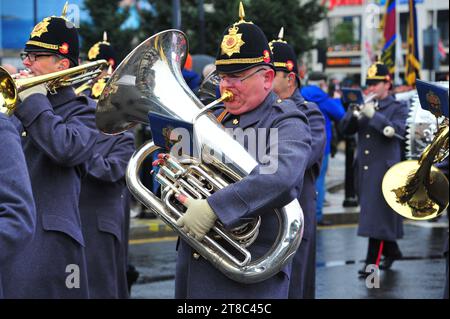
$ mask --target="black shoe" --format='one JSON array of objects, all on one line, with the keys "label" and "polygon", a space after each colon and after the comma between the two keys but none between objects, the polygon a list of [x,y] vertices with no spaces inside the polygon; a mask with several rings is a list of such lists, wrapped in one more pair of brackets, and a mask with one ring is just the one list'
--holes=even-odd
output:
[{"label": "black shoe", "polygon": [[364,265],[362,269],[358,270],[358,275],[359,273],[360,277],[364,277],[365,278],[371,274],[371,272],[370,271],[366,271],[366,269],[367,265]]},{"label": "black shoe", "polygon": [[394,261],[402,258],[402,255],[400,254],[394,257],[389,256],[384,258],[385,259],[381,261],[379,267],[379,269],[384,270],[390,269]]}]

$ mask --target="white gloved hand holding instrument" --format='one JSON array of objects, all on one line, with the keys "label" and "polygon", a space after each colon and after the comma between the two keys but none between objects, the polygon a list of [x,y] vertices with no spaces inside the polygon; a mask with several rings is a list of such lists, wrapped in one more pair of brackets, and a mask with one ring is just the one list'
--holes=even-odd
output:
[{"label": "white gloved hand holding instrument", "polygon": [[177,198],[182,204],[188,208],[184,215],[180,217],[177,221],[177,226],[182,227],[183,230],[198,240],[202,240],[204,237],[214,225],[217,218],[212,209],[208,203],[206,199],[191,199],[186,197],[182,195],[178,195]]}]

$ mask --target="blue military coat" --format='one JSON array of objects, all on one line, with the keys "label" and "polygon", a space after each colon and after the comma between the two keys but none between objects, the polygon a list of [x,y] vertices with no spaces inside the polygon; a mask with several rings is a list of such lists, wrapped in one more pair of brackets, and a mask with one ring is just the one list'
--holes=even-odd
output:
[{"label": "blue military coat", "polygon": [[[270,93],[259,107],[247,113],[236,116],[229,114],[222,122],[226,128],[278,128],[278,169],[272,174],[259,174],[263,167],[261,163],[245,178],[215,193],[208,198],[208,202],[222,223],[228,228],[239,224],[240,218],[261,216],[262,222],[257,239],[249,248],[252,254],[252,258],[257,258],[267,253],[274,242],[278,231],[278,220],[272,209],[282,207],[298,197],[311,152],[311,137],[306,116],[289,100],[280,101],[274,93]],[[203,258],[194,258],[192,249],[181,239],[178,254],[175,298],[287,298],[291,268],[291,261],[277,274],[265,281],[254,284],[242,284],[229,279]],[[270,139],[266,137],[264,148],[268,150]],[[257,130],[256,135],[269,133],[261,131]],[[248,149],[247,142],[243,145]]]},{"label": "blue military coat", "polygon": [[5,297],[16,298],[88,298],[87,271],[83,237],[78,206],[80,190],[80,178],[83,173],[82,164],[91,157],[96,136],[95,125],[95,103],[86,97],[77,97],[71,87],[59,89],[57,94],[45,96],[38,94],[32,95],[17,107],[15,114],[22,124],[26,134],[22,142],[29,172],[37,211],[37,223],[36,234],[32,243],[22,250],[10,268],[8,279],[4,282],[10,293]]},{"label": "blue military coat", "polygon": [[302,241],[293,259],[291,278],[289,288],[289,299],[296,299],[307,298],[311,299],[315,297],[315,284],[316,252],[315,248],[316,240],[316,192],[315,181],[320,172],[320,168],[327,141],[325,126],[325,119],[318,106],[314,103],[305,101],[300,92],[300,90],[296,90],[291,98],[302,112],[307,116],[311,133],[311,153],[303,181],[303,187],[298,199],[303,211],[305,222],[304,232]]},{"label": "blue military coat", "polygon": [[80,199],[80,210],[83,233],[86,246],[87,266],[90,298],[128,298],[128,290],[126,274],[127,264],[127,249],[128,241],[127,230],[129,214],[129,198],[125,180],[126,167],[130,158],[134,151],[134,136],[130,133],[124,133],[119,135],[111,136],[99,133],[92,157],[86,164],[87,175],[82,179]]},{"label": "blue military coat", "polygon": [[4,296],[2,279],[10,275],[5,272],[5,266],[11,262],[12,258],[26,246],[30,242],[35,231],[36,221],[36,216],[35,205],[32,193],[30,180],[18,133],[12,122],[4,114],[0,113],[0,248],[0,299]]},{"label": "blue military coat", "polygon": [[387,126],[393,127],[397,135],[404,136],[408,109],[406,105],[395,100],[391,95],[384,99],[379,101],[378,109],[372,119],[364,117],[358,120],[352,114],[352,110],[348,110],[341,123],[343,131],[349,134],[358,133],[357,154],[355,160],[355,167],[356,189],[358,194],[361,209],[359,219],[358,235],[383,240],[393,241],[403,236],[402,217],[391,209],[386,202],[382,193],[382,180],[387,170],[401,160],[403,143],[400,139],[394,137],[390,138],[383,135],[383,129]]}]

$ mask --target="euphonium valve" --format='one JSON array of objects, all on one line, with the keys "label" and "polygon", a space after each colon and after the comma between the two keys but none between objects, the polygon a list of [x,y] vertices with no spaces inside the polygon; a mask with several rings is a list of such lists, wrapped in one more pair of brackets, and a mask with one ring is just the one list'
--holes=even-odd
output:
[{"label": "euphonium valve", "polygon": [[436,162],[442,161],[448,151],[449,133],[448,122],[440,127],[433,141],[424,151],[418,161],[414,160],[403,161],[395,165],[388,170],[384,177],[382,185],[383,194],[387,202],[396,212],[409,219],[424,220],[434,218],[442,213],[448,205],[449,199],[449,183],[445,175],[438,169],[433,166]]}]

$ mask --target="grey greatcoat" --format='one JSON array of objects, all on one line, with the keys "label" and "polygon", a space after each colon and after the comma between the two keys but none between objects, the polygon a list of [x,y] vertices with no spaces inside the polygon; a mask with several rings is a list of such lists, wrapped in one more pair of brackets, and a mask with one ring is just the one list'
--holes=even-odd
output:
[{"label": "grey greatcoat", "polygon": [[[255,259],[267,253],[274,242],[278,229],[278,220],[272,209],[284,206],[298,197],[311,152],[311,136],[306,116],[289,100],[277,100],[275,93],[270,93],[259,107],[247,113],[236,116],[229,114],[222,122],[226,128],[268,128],[278,128],[278,153],[276,157],[278,161],[278,169],[272,174],[263,174],[259,173],[264,165],[260,163],[247,177],[215,193],[208,198],[208,202],[220,220],[227,227],[237,226],[241,218],[261,215],[262,222],[257,239],[249,248]],[[191,248],[181,239],[178,254],[176,280],[176,298],[288,298],[290,272],[292,260],[277,274],[265,281],[254,284],[242,284],[229,279],[203,258],[196,259]],[[268,149],[270,140],[267,136],[263,148],[265,154],[269,154]],[[268,130],[256,130],[255,134],[268,134]],[[247,142],[244,147],[248,148]]]},{"label": "grey greatcoat", "polygon": [[30,176],[36,206],[37,218],[36,234],[32,242],[20,252],[9,269],[5,284],[8,291],[7,298],[89,298],[88,290],[86,262],[83,237],[78,206],[80,190],[80,179],[83,172],[81,164],[88,160],[91,156],[96,134],[95,125],[95,102],[85,97],[77,97],[71,87],[59,89],[57,94],[45,96],[40,94],[33,94],[17,107],[15,114],[20,121],[26,133],[22,140],[23,148]]},{"label": "grey greatcoat", "polygon": [[360,206],[361,210],[359,218],[358,235],[375,239],[393,241],[403,236],[402,217],[391,209],[386,202],[382,193],[382,180],[387,170],[401,160],[402,150],[402,141],[396,137],[388,138],[383,133],[383,129],[387,126],[393,127],[397,135],[404,136],[408,109],[406,105],[395,100],[391,95],[384,99],[379,101],[378,109],[371,119],[363,117],[358,120],[352,114],[352,110],[348,110],[341,123],[343,131],[348,134],[358,133],[357,153],[354,167]]},{"label": "grey greatcoat", "polygon": [[18,133],[13,123],[4,114],[0,113],[0,300],[4,296],[2,279],[10,275],[5,270],[6,265],[10,263],[13,257],[19,252],[24,249],[31,240],[35,231],[36,221],[36,216],[35,205],[32,193],[30,180]]},{"label": "grey greatcoat", "polygon": [[311,299],[315,298],[316,243],[316,190],[315,183],[316,179],[319,174],[327,140],[325,128],[325,119],[318,106],[314,103],[305,101],[299,89],[290,97],[302,112],[307,116],[309,123],[311,134],[311,153],[303,181],[303,187],[298,199],[303,210],[305,221],[305,227],[302,241],[294,257],[292,267],[292,272],[289,289],[289,299],[300,299],[304,298]]},{"label": "grey greatcoat", "polygon": [[86,164],[87,175],[82,179],[80,199],[80,210],[83,233],[86,249],[90,298],[128,298],[128,291],[126,274],[127,266],[128,222],[129,214],[129,196],[125,181],[125,173],[128,162],[134,151],[134,136],[130,133],[124,133],[119,135],[111,136],[99,133],[92,157]]}]

